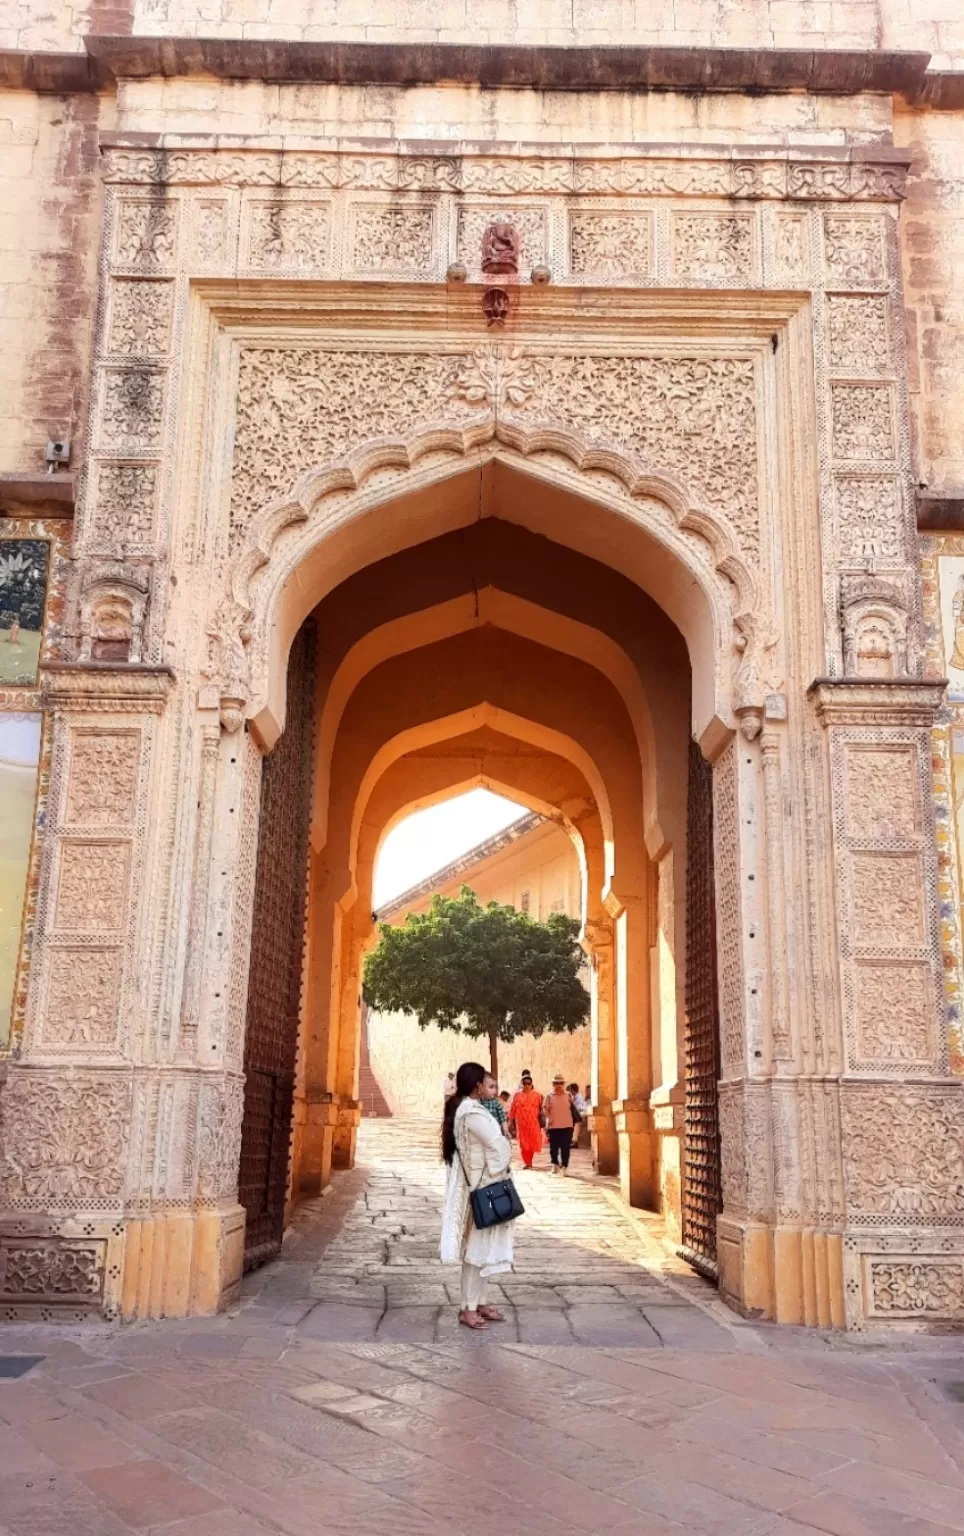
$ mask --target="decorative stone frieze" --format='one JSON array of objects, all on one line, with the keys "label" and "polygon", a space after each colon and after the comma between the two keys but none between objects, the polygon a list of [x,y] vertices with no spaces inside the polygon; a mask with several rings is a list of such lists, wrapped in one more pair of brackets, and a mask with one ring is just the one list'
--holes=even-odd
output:
[{"label": "decorative stone frieze", "polygon": [[415,191],[470,192],[500,195],[549,194],[682,196],[839,202],[892,202],[903,197],[907,165],[891,160],[855,159],[850,152],[809,160],[783,153],[745,151],[741,157],[714,157],[699,147],[677,146],[670,157],[656,145],[645,155],[636,146],[619,155],[574,156],[545,147],[538,156],[481,155],[460,144],[431,155],[288,150],[283,153],[249,146],[250,141],[221,137],[218,150],[180,147],[175,136],[156,149],[127,146],[122,135],[104,151],[106,181],[144,186],[207,184],[330,189],[347,187],[394,192]]}]

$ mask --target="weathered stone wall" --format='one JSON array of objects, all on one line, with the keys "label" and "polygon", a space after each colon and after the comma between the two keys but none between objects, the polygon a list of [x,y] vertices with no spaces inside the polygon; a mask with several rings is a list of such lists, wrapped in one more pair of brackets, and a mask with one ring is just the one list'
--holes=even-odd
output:
[{"label": "weathered stone wall", "polygon": [[97,287],[97,268],[103,208],[97,137],[99,129],[112,126],[114,99],[87,94],[63,98],[14,90],[0,93],[0,471],[43,471],[45,442],[52,437],[69,437],[78,452],[85,418]]},{"label": "weathered stone wall", "polygon": [[795,93],[749,96],[738,93],[583,91],[520,89],[483,90],[459,85],[394,86],[390,85],[276,84],[255,81],[160,77],[118,82],[118,130],[123,131],[257,135],[296,135],[300,138],[503,142],[615,145],[626,143],[758,143],[838,146],[887,140],[892,127],[892,99],[883,95],[810,95]]},{"label": "weathered stone wall", "polygon": [[964,52],[964,20],[957,0],[722,0],[577,0],[490,0],[481,10],[466,0],[406,0],[381,12],[365,0],[269,0],[267,6],[252,0],[139,0],[135,15],[135,32],[183,35],[383,42],[407,41],[578,46],[647,45],[702,47],[849,49],[926,49],[947,57]]},{"label": "weathered stone wall", "polygon": [[928,112],[897,109],[894,120],[894,140],[913,154],[908,180],[908,197],[902,215],[902,242],[908,341],[909,383],[917,479],[930,495],[959,495],[964,489],[964,112]]}]

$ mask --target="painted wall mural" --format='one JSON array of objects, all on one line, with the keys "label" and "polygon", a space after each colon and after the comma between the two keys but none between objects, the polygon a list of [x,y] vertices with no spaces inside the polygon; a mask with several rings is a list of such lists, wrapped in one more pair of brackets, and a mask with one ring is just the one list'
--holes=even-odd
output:
[{"label": "painted wall mural", "polygon": [[0,1049],[8,1043],[18,954],[20,944],[38,777],[41,737],[41,716],[36,713],[0,713]]},{"label": "painted wall mural", "polygon": [[949,1050],[951,1070],[964,1077],[964,946],[962,940],[964,901],[964,535],[926,535],[920,540],[923,587],[927,675],[948,679],[947,703],[932,734],[933,762],[942,950],[949,1025]]},{"label": "painted wall mural", "polygon": [[8,538],[0,541],[0,685],[17,685],[34,687],[37,683],[50,559],[50,542],[42,539]]}]

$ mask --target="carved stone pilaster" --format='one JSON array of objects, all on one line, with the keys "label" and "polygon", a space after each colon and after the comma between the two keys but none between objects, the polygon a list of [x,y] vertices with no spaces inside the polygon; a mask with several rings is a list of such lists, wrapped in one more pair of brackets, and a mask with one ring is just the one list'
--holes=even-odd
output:
[{"label": "carved stone pilaster", "polygon": [[201,731],[201,755],[197,821],[188,931],[188,947],[181,1017],[179,1052],[191,1059],[196,1053],[207,937],[207,929],[218,756],[221,734],[219,725],[204,724]]},{"label": "carved stone pilaster", "polygon": [[775,1061],[788,1062],[794,1058],[790,1034],[788,961],[786,928],[788,910],[785,885],[783,788],[780,731],[765,729],[760,742],[764,794],[768,924],[770,959],[770,1042]]}]

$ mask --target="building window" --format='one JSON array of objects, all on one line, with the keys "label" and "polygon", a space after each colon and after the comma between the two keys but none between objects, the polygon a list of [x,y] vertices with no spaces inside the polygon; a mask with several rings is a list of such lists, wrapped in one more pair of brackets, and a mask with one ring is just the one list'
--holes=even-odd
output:
[{"label": "building window", "polygon": [[530,891],[526,890],[521,893],[519,906],[522,914],[529,914],[530,910]]}]

